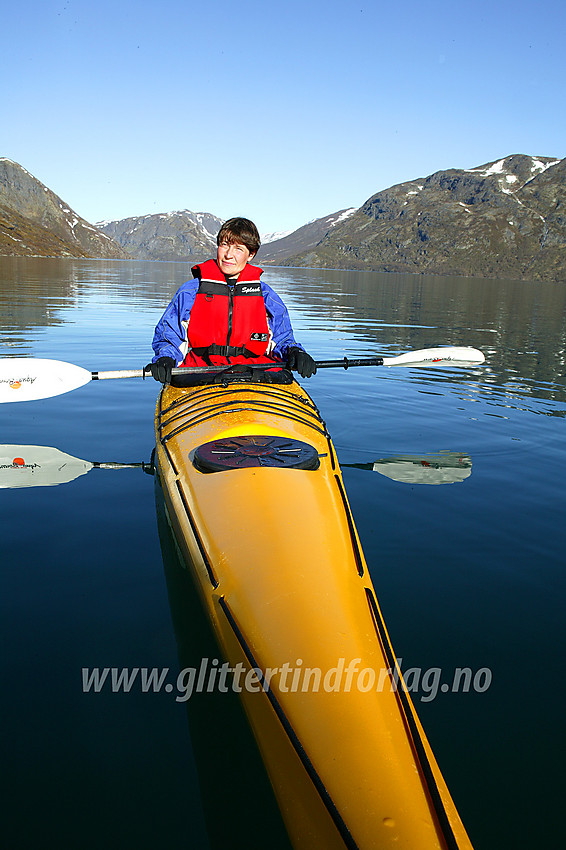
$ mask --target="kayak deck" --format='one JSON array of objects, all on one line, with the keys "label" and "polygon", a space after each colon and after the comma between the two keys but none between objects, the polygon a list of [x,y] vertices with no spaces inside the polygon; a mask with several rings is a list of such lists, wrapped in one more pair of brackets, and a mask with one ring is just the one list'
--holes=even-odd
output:
[{"label": "kayak deck", "polygon": [[193,575],[225,657],[241,687],[241,697],[269,775],[293,846],[336,848],[471,848],[470,843],[406,690],[397,686],[399,672],[353,521],[334,447],[316,405],[296,382],[287,385],[241,383],[189,388],[165,387],[159,397],[156,412],[156,459],[170,521],[184,558]]}]

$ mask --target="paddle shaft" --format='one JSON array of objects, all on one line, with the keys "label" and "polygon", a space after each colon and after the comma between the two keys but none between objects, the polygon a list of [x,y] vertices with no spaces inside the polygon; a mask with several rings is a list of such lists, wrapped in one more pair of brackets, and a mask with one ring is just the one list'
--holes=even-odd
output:
[{"label": "paddle shaft", "polygon": [[384,357],[379,357],[365,358],[351,359],[344,357],[343,359],[320,361],[316,361],[316,365],[317,369],[322,368],[337,368],[342,367],[346,369],[357,366],[380,366],[384,365]]},{"label": "paddle shaft", "polygon": [[[317,368],[347,368],[355,366],[379,366],[384,364],[384,357],[353,359],[345,358],[337,360],[315,361]],[[172,375],[194,374],[225,371],[242,366],[246,369],[246,364],[233,364],[228,366],[214,366],[174,367],[171,371]],[[149,371],[141,370],[103,371],[93,371],[91,375],[93,380],[124,378],[145,377],[150,375]],[[275,368],[285,368],[286,364],[282,363],[250,364],[250,368],[254,369],[267,370]]]}]

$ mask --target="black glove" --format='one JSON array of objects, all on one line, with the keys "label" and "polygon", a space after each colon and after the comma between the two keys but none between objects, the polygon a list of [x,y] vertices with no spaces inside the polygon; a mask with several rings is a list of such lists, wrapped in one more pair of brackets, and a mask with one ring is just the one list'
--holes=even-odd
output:
[{"label": "black glove", "polygon": [[158,358],[158,360],[149,364],[145,367],[144,371],[151,372],[152,377],[157,381],[164,384],[167,383],[171,383],[171,369],[176,366],[176,361],[170,357],[164,356]]},{"label": "black glove", "polygon": [[309,378],[317,372],[316,364],[312,357],[305,351],[297,347],[290,347],[287,352],[287,367],[292,370],[297,371],[304,378]]}]

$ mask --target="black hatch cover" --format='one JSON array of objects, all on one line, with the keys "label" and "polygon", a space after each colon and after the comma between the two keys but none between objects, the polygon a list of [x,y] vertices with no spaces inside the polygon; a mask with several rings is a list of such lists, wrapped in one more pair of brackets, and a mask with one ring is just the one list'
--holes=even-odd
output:
[{"label": "black hatch cover", "polygon": [[221,439],[205,443],[196,449],[194,457],[194,465],[203,472],[211,472],[254,467],[270,467],[312,470],[317,469],[319,465],[318,453],[312,445],[304,442],[283,437],[259,435],[244,436]]}]

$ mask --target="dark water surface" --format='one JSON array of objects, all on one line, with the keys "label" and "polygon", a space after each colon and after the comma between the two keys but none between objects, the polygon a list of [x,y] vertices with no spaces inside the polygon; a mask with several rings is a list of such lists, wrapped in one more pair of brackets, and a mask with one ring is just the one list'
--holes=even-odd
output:
[{"label": "dark water surface", "polygon": [[[377,593],[402,670],[422,671],[414,702],[474,845],[479,850],[562,846],[564,674],[566,403],[566,286],[552,284],[324,271],[272,269],[264,275],[290,306],[297,338],[318,358],[392,353],[444,344],[471,345],[484,350],[487,365],[470,369],[381,369],[325,370],[305,384],[324,415],[344,468],[345,482]],[[142,692],[138,682],[127,692],[83,690],[82,668],[169,668],[175,675],[188,660],[213,654],[198,609],[186,600],[185,577],[161,516],[153,479],[140,469],[94,469],[65,485],[15,487],[9,471],[1,470],[2,679],[4,842],[7,847],[155,848],[260,847],[250,836],[274,834],[274,846],[286,846],[272,797],[237,705],[176,700],[176,692]],[[188,263],[0,259],[1,356],[33,356],[65,360],[93,370],[139,368],[150,359],[153,327],[178,285],[190,276]],[[57,398],[0,407],[1,444],[52,447],[87,461],[147,462],[153,446],[153,409],[158,387],[152,380],[101,381]],[[425,460],[440,452],[471,458],[471,474],[455,484],[437,486],[394,480],[398,466],[372,463],[408,455]],[[484,675],[467,693],[441,689],[457,667]]]}]

